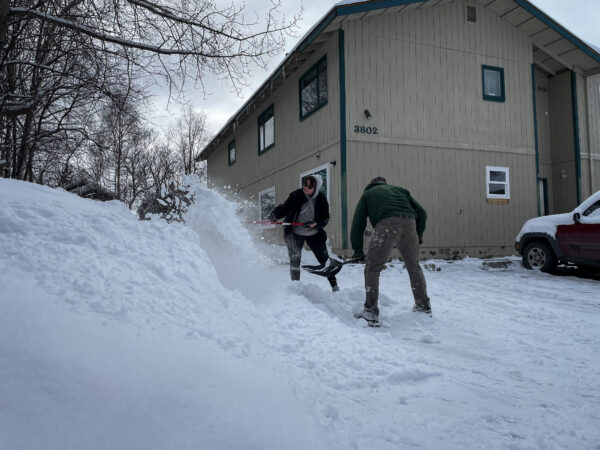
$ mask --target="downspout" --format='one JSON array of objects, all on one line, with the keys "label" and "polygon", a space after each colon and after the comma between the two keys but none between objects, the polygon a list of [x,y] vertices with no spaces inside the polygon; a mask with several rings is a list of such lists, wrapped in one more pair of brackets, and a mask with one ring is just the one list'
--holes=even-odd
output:
[{"label": "downspout", "polygon": [[537,213],[538,217],[541,216],[541,202],[539,185],[540,179],[539,156],[539,143],[538,138],[537,115],[536,93],[535,74],[535,64],[531,64],[532,84],[532,93],[533,109],[534,131],[535,153],[536,182]]},{"label": "downspout", "polygon": [[344,32],[341,28],[338,31],[339,57],[339,75],[340,97],[340,111],[339,115],[340,125],[340,157],[341,179],[340,183],[341,191],[341,206],[342,246],[343,251],[348,249],[348,216],[347,193],[347,182],[346,127],[346,97],[345,74],[345,55]]},{"label": "downspout", "polygon": [[573,118],[574,141],[576,170],[576,185],[577,205],[581,204],[581,154],[579,134],[578,102],[577,99],[577,74],[573,71],[571,71],[571,86],[572,96]]}]

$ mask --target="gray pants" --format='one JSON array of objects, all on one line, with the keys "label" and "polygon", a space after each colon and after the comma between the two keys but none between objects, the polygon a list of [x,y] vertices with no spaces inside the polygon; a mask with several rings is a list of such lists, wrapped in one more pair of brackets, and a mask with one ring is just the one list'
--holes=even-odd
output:
[{"label": "gray pants", "polygon": [[366,297],[364,309],[379,315],[378,303],[380,274],[389,258],[394,247],[398,248],[408,271],[414,298],[416,305],[422,305],[429,304],[429,298],[427,294],[425,278],[419,262],[419,245],[415,219],[407,216],[386,218],[376,225],[374,234],[369,245],[364,272],[365,280]]}]

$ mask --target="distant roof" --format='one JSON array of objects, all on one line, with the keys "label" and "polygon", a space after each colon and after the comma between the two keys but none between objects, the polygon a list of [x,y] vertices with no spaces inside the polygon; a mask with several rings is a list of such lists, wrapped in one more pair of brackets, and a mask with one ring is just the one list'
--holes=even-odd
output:
[{"label": "distant roof", "polygon": [[[563,70],[573,70],[585,76],[600,73],[600,48],[586,43],[527,0],[474,0],[480,5],[487,8],[525,33],[532,39],[534,47],[534,63],[550,75],[555,75]],[[197,159],[206,159],[224,137],[236,128],[239,122],[252,113],[259,102],[269,93],[282,84],[286,76],[293,72],[338,29],[343,22],[351,15],[358,14],[362,17],[419,8],[425,5],[434,6],[449,3],[454,0],[368,0],[362,1],[344,0],[335,4],[298,42],[274,71],[246,102],[228,121],[203,149]]]}]

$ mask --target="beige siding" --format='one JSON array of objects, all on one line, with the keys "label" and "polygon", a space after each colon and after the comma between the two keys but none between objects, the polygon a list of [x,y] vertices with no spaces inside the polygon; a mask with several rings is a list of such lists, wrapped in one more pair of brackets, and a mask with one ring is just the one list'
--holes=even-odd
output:
[{"label": "beige siding", "polygon": [[[350,21],[346,24],[347,100],[348,139],[364,140],[365,136],[354,134],[354,125],[370,125],[378,128],[380,134],[367,140],[392,143],[417,141],[431,145],[458,145],[469,148],[500,147],[531,152],[533,139],[531,92],[531,44],[527,36],[485,9],[479,8],[479,24],[466,24],[464,20],[464,2],[458,1],[452,4],[430,7]],[[499,103],[482,100],[482,64],[504,68],[507,102]],[[368,109],[374,117],[369,121],[365,120],[363,109]]]},{"label": "beige siding", "polygon": [[580,121],[585,127],[581,134],[585,140],[586,146],[584,151],[582,148],[582,173],[583,195],[584,198],[600,189],[600,87],[600,74],[592,77],[588,77],[583,85],[585,94],[587,94],[587,102],[583,113],[580,117]]},{"label": "beige siding", "polygon": [[[339,80],[337,35],[334,35],[297,70],[292,74],[288,74],[284,84],[256,105],[253,113],[243,123],[239,124],[234,134],[226,138],[208,158],[209,177],[219,184],[229,184],[235,189],[246,191],[251,187],[267,184],[273,185],[273,180],[289,169],[324,164],[321,160],[326,158],[322,153],[336,143],[339,145]],[[299,117],[299,78],[315,63],[323,56],[327,56],[328,103],[312,115],[301,121]],[[275,127],[275,146],[260,155],[258,153],[258,118],[270,105],[274,105]],[[227,145],[233,138],[236,142],[236,163],[229,167],[227,157]],[[277,202],[281,199],[281,191],[293,186],[297,188],[297,177],[298,173],[292,179],[285,178],[286,182],[281,185],[277,184]]]},{"label": "beige siding", "polygon": [[[355,206],[368,180],[382,174],[392,183],[408,188],[429,213],[423,257],[462,255],[481,256],[513,253],[514,238],[525,220],[537,215],[536,169],[531,70],[533,59],[531,38],[495,14],[477,3],[477,25],[465,22],[465,0],[459,0],[431,7],[427,3],[350,16],[339,22],[345,35],[346,124],[347,132],[347,220],[349,232]],[[326,42],[277,88],[253,106],[254,110],[208,158],[209,177],[254,200],[259,191],[275,186],[277,204],[299,185],[299,174],[329,163],[331,220],[327,230],[332,248],[339,251],[342,243],[338,33],[333,31]],[[550,213],[572,210],[576,201],[576,174],[570,72],[549,78],[536,69],[536,102],[540,177],[548,179]],[[582,157],[582,195],[600,188],[600,75],[586,79],[578,75],[579,126]],[[326,54],[328,66],[328,104],[307,119],[299,121],[298,79]],[[508,202],[491,202],[486,199],[486,166],[509,167],[511,196]],[[482,64],[504,69],[505,102],[484,101],[482,90]],[[275,147],[258,156],[257,117],[272,103],[275,110]],[[230,168],[227,163],[227,144],[235,137],[238,161]],[[365,108],[373,118],[365,118]],[[566,169],[566,180],[560,175]]]},{"label": "beige siding", "polygon": [[[387,178],[390,183],[400,185],[410,190],[413,196],[427,211],[428,219],[424,246],[431,256],[438,255],[438,248],[450,248],[472,256],[479,256],[501,252],[511,254],[515,237],[523,223],[534,215],[536,210],[535,178],[530,175],[535,172],[535,160],[529,156],[516,153],[486,152],[475,150],[466,150],[358,142],[348,144],[348,160],[353,162],[348,166],[348,179],[361,180],[381,175]],[[501,166],[510,168],[510,179],[511,197],[508,204],[500,205],[490,204],[486,201],[485,184],[485,166]],[[348,201],[349,209],[353,211],[366,182],[355,183],[349,183]]]},{"label": "beige siding", "polygon": [[[479,24],[465,24],[463,1],[451,4],[356,20],[345,24],[346,31],[348,150],[348,195],[349,225],[356,204],[368,179],[381,174],[392,183],[408,188],[429,213],[424,247],[429,256],[438,255],[440,247],[475,256],[513,252],[514,238],[524,221],[537,214],[533,114],[531,87],[531,43],[528,38],[498,17],[483,8],[478,8]],[[486,165],[509,167],[511,195],[508,204],[491,204],[486,201],[485,169]],[[495,66],[504,68],[506,99],[504,103],[483,101],[481,65]],[[356,134],[355,125],[377,127],[378,135]],[[373,117],[368,121],[362,112],[368,108]]]}]

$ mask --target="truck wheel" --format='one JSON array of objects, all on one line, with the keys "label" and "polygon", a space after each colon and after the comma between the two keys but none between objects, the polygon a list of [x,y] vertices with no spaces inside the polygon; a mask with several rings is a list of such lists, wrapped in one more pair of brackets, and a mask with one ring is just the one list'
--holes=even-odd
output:
[{"label": "truck wheel", "polygon": [[556,258],[551,248],[547,243],[540,241],[535,241],[526,245],[522,257],[525,268],[533,270],[540,270],[544,272],[552,273],[556,267]]}]

